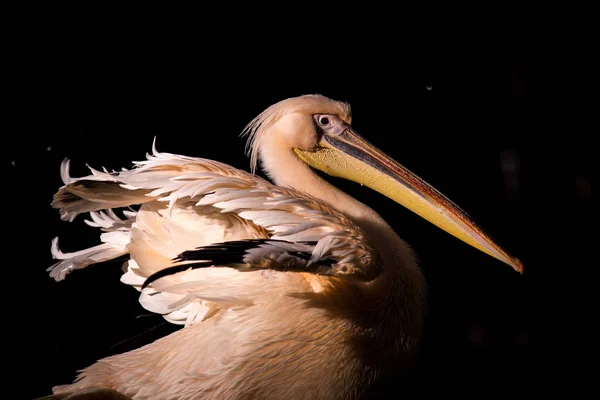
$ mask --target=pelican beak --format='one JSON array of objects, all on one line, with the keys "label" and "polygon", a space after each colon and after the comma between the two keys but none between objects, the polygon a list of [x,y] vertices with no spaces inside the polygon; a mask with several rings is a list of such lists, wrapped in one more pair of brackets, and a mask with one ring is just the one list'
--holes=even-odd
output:
[{"label": "pelican beak", "polygon": [[512,257],[482,231],[468,215],[446,197],[426,182],[392,159],[360,136],[348,126],[342,133],[335,135],[324,134],[320,140],[318,148],[314,151],[295,150],[298,156],[309,165],[330,175],[354,181],[369,187],[388,197],[442,229],[468,244],[493,257],[509,265],[519,273],[523,273],[523,266],[519,260]]}]

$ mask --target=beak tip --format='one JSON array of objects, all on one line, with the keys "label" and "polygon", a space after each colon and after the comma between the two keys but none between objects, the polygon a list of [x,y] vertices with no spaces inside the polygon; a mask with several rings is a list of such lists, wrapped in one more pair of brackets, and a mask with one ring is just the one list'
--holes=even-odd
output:
[{"label": "beak tip", "polygon": [[521,275],[523,275],[524,270],[522,262],[518,259],[517,258],[513,258],[513,268]]}]

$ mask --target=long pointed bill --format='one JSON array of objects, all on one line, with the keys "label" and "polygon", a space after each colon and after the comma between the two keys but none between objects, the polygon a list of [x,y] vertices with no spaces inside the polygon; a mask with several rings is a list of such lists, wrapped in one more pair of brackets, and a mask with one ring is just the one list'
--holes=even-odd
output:
[{"label": "long pointed bill", "polygon": [[321,148],[313,152],[295,150],[299,157],[312,167],[316,168],[330,175],[348,179],[367,186],[387,196],[442,229],[483,252],[509,265],[519,273],[523,272],[522,263],[517,259],[512,257],[484,233],[468,215],[446,197],[420,178],[373,146],[348,127],[338,136],[323,135],[319,144]]}]

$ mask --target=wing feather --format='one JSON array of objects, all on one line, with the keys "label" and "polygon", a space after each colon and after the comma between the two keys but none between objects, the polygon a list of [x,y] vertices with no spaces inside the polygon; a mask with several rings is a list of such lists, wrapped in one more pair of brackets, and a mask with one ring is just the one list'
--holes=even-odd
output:
[{"label": "wing feather", "polygon": [[[87,253],[73,254],[71,261],[56,248],[53,254],[65,259],[51,267],[54,277],[63,278],[69,271],[116,256],[128,253],[132,257],[121,280],[141,290],[145,279],[175,265],[177,255],[217,243],[262,239],[272,240],[244,250],[244,264],[250,266],[246,270],[255,270],[257,266],[281,270],[302,270],[324,273],[332,269],[349,276],[368,278],[364,271],[375,264],[376,255],[359,228],[338,211],[317,199],[291,188],[277,186],[257,176],[216,161],[158,152],[153,145],[153,152],[143,161],[135,162],[132,169],[112,172],[90,169],[91,175],[76,179],[69,175],[69,161],[65,160],[61,168],[61,177],[66,184],[55,194],[52,205],[60,210],[61,218],[70,222],[80,214],[90,212],[92,217],[88,224],[108,232],[120,232],[120,241],[115,237],[96,248],[88,249]],[[141,301],[145,306],[162,314],[168,319],[187,324],[205,316],[219,302],[251,302],[251,293],[226,289],[256,279],[256,273],[241,273],[228,268],[224,276],[213,268],[187,269],[183,273],[156,281],[142,293]],[[127,220],[117,219],[111,209],[133,206],[142,205],[137,212],[128,211]],[[215,252],[208,261],[213,265],[222,259]],[[196,299],[182,301],[193,292]],[[167,290],[184,290],[175,296]],[[188,307],[190,302],[199,302],[193,307]],[[321,260],[328,260],[326,268]]]}]

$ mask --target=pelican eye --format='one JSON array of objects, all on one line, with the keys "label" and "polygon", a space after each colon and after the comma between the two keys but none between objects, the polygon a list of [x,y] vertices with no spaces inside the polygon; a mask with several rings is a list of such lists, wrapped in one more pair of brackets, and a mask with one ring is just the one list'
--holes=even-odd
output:
[{"label": "pelican eye", "polygon": [[330,123],[330,119],[326,116],[320,116],[318,119],[319,124],[325,126],[329,125]]}]

